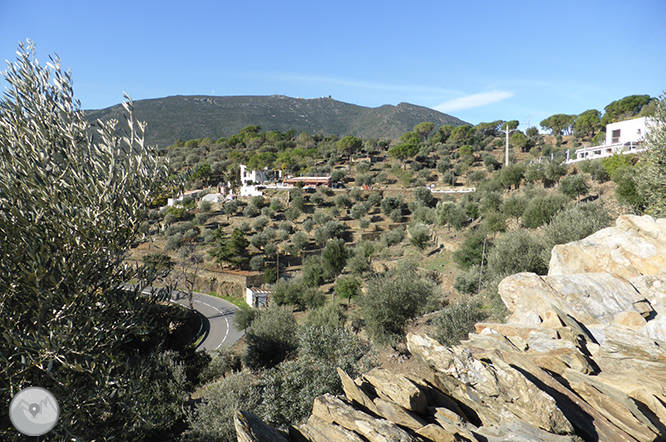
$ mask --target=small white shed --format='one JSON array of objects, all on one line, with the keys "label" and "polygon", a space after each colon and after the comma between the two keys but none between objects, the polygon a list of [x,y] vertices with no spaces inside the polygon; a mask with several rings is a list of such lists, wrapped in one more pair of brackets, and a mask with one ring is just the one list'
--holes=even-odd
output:
[{"label": "small white shed", "polygon": [[272,295],[272,291],[268,290],[250,287],[246,287],[246,302],[250,307],[254,308],[263,307],[267,307],[268,303],[268,296]]}]

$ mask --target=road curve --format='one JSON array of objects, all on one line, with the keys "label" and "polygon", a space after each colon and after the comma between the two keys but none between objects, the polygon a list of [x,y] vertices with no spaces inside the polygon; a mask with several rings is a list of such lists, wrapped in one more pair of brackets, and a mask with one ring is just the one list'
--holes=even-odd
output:
[{"label": "road curve", "polygon": [[[197,349],[207,350],[208,351],[230,346],[240,339],[244,335],[244,331],[240,331],[235,328],[233,319],[238,307],[231,303],[220,298],[213,296],[195,292],[193,296],[193,307],[204,317],[203,326],[204,339],[197,345]],[[175,289],[171,294],[171,301],[189,308],[189,301],[186,293]],[[152,293],[157,288],[147,287],[141,293],[148,295]],[[132,287],[128,283],[127,287]]]},{"label": "road curve", "polygon": [[[194,308],[205,317],[203,327],[204,338],[197,347],[197,349],[214,350],[224,346],[226,347],[230,346],[241,338],[245,333],[236,329],[233,321],[235,313],[238,309],[234,304],[217,297],[200,293],[194,293],[193,298]],[[189,307],[189,302],[187,296],[184,292],[176,292],[179,297],[173,301],[185,306]]]}]

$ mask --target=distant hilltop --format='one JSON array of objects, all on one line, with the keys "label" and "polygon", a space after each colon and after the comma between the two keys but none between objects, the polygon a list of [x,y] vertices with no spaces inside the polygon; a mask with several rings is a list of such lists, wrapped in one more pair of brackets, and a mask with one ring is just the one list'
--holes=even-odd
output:
[{"label": "distant hilltop", "polygon": [[[341,102],[328,97],[310,99],[296,98],[279,95],[266,96],[177,96],[134,101],[134,107],[137,118],[148,123],[146,134],[146,143],[166,147],[179,139],[210,138],[217,139],[238,133],[242,128],[252,125],[259,125],[263,131],[277,130],[283,132],[295,130],[299,133],[334,135],[341,137],[352,135],[361,138],[374,138],[391,139],[399,137],[421,122],[433,122],[436,128],[445,125],[458,126],[468,124],[462,120],[426,107],[403,103],[372,108]],[[122,106],[119,104],[102,110],[85,110],[85,118],[90,121],[98,119],[105,121],[113,118],[122,121]]]}]

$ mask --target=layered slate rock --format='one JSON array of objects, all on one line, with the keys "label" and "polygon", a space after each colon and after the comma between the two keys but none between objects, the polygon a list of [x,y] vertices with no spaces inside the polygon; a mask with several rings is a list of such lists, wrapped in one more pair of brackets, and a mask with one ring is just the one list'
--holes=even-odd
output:
[{"label": "layered slate rock", "polygon": [[[467,340],[448,348],[423,333],[406,335],[408,350],[430,371],[425,379],[377,368],[355,379],[338,369],[345,397],[326,395],[316,398],[311,418],[289,430],[293,441],[407,441],[578,442],[582,441],[637,442],[666,440],[666,221],[646,217],[622,216],[613,228],[605,229],[581,241],[554,248],[549,275],[522,273],[507,277],[500,283],[499,293],[511,314],[506,324],[479,323]],[[240,441],[281,440],[286,437],[246,413],[237,415],[236,425]]]},{"label": "layered slate rock", "polygon": [[616,226],[603,229],[582,240],[554,247],[549,265],[549,275],[566,275],[580,273],[588,273],[607,272],[626,279],[646,275],[653,275],[661,273],[666,269],[666,219],[655,220],[649,216],[622,215],[617,219]]}]

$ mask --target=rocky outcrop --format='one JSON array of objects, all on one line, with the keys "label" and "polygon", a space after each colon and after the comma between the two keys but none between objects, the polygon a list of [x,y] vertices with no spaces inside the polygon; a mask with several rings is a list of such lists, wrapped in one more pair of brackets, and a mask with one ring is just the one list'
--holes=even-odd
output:
[{"label": "rocky outcrop", "polygon": [[567,275],[579,273],[590,273],[607,272],[625,279],[646,275],[653,275],[661,273],[666,269],[666,219],[655,220],[648,216],[632,216],[626,215],[618,217],[615,227],[603,229],[588,237],[579,241],[554,247],[549,266],[549,275]]},{"label": "rocky outcrop", "polygon": [[[615,227],[605,229],[581,241],[555,247],[549,275],[543,276],[527,273],[512,275],[500,283],[499,293],[511,314],[505,324],[479,323],[469,339],[453,347],[443,346],[425,334],[408,334],[407,339],[408,350],[430,370],[428,379],[402,375],[377,368],[354,380],[339,369],[344,391],[342,398],[326,395],[316,399],[310,420],[290,430],[290,439],[301,441],[347,440],[392,441],[650,441],[666,440],[666,220],[656,221],[649,217],[622,216]],[[239,440],[261,440],[248,438],[239,432]]]}]

